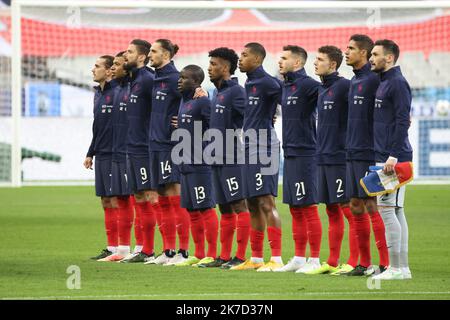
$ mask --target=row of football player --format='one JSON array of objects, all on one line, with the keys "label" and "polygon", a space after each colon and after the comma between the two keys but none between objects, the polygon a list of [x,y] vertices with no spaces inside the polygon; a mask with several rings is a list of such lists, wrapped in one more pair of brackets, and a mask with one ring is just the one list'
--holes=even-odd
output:
[{"label": "row of football player", "polygon": [[[377,200],[366,195],[358,181],[374,163],[382,164],[386,173],[392,172],[397,161],[411,161],[412,150],[408,140],[409,115],[411,99],[410,89],[396,64],[399,54],[399,47],[391,40],[372,41],[367,35],[352,35],[345,51],[346,63],[354,68],[355,76],[350,80],[340,77],[337,71],[343,60],[342,50],[334,46],[320,46],[314,65],[322,84],[307,76],[303,68],[307,58],[306,50],[294,45],[285,46],[279,61],[280,72],[285,78],[281,81],[267,74],[261,66],[265,57],[264,47],[257,43],[246,44],[239,57],[232,49],[218,48],[210,52],[209,78],[217,88],[210,101],[199,88],[205,77],[202,69],[195,65],[186,66],[179,74],[171,60],[179,48],[168,39],[158,39],[151,45],[145,40],[133,40],[126,51],[120,53],[115,57],[101,56],[93,69],[94,80],[98,82],[94,108],[93,139],[84,165],[91,169],[95,155],[96,194],[102,197],[109,246],[95,259],[106,261],[138,262],[180,266],[220,267],[234,270],[287,271],[310,274],[328,273],[361,276],[371,274],[370,227],[371,220],[380,258],[379,279],[411,279],[408,263],[408,230],[403,208],[404,187]],[[195,122],[201,121],[205,128],[273,131],[272,121],[278,102],[282,107],[283,145],[285,160],[283,179],[283,202],[290,206],[295,255],[285,266],[281,257],[281,222],[275,206],[278,184],[278,172],[272,175],[262,174],[263,164],[225,165],[187,164],[173,165],[170,156],[174,143],[171,136],[176,127],[182,128],[193,134]],[[316,203],[324,203],[329,220],[329,258],[321,266],[319,259],[322,231]],[[339,264],[340,252],[344,231],[344,215],[349,224],[350,257],[345,264]],[[130,232],[134,214],[127,194],[134,194],[138,247],[129,256]],[[164,252],[156,258],[154,251],[154,232],[156,223],[161,231]],[[273,257],[266,264],[263,259],[263,242],[266,228]],[[232,77],[237,67],[248,76],[244,89]],[[217,201],[221,213],[220,226],[221,253],[216,253],[219,222],[214,208]],[[195,245],[194,256],[188,256],[189,229]],[[235,229],[237,234],[237,251],[235,257],[230,257]],[[250,238],[251,258],[245,260],[246,247]],[[306,259],[306,245],[310,244],[310,257]],[[251,150],[252,142],[246,141],[245,150]],[[179,252],[175,251],[177,233],[179,238]],[[278,141],[263,141],[269,147]],[[205,236],[209,251],[205,254]],[[318,115],[317,131],[315,119],[316,111]],[[153,71],[145,65],[150,61]]]}]

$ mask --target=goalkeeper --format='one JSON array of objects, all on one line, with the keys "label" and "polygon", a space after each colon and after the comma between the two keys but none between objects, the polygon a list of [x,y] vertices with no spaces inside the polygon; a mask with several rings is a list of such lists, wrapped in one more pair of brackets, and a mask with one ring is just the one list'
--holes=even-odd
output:
[{"label": "goalkeeper", "polygon": [[[375,42],[370,60],[371,70],[380,74],[381,81],[376,93],[374,112],[374,141],[375,159],[378,164],[383,166],[383,171],[387,174],[393,173],[395,165],[399,162],[412,161],[412,149],[408,137],[408,130],[410,125],[411,91],[408,83],[401,73],[400,67],[395,65],[399,56],[399,47],[393,40],[379,40]],[[387,245],[389,253],[390,265],[386,271],[373,277],[382,280],[399,280],[412,278],[408,263],[408,227],[404,212],[405,185],[393,192],[378,197],[378,206],[385,225]]]}]

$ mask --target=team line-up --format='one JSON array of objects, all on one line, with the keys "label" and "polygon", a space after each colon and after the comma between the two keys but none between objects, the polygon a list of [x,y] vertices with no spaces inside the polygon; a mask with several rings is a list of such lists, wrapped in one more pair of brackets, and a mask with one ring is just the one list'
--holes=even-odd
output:
[{"label": "team line-up", "polygon": [[[168,39],[158,39],[151,44],[141,39],[132,40],[127,49],[114,56],[104,55],[98,58],[92,71],[95,83],[93,138],[83,165],[87,168],[95,167],[95,188],[104,209],[107,247],[92,260],[153,264],[168,266],[285,272],[294,272],[308,275],[323,274],[372,277],[382,280],[412,279],[408,263],[408,227],[404,211],[405,186],[379,197],[369,197],[359,183],[371,166],[380,165],[386,175],[393,174],[397,163],[412,161],[412,149],[407,137],[410,124],[411,90],[396,63],[401,50],[393,40],[371,40],[367,35],[355,34],[350,37],[345,53],[333,45],[320,46],[314,63],[315,73],[322,82],[311,79],[304,70],[308,52],[296,45],[284,45],[278,64],[282,80],[270,75],[261,67],[267,53],[261,44],[254,42],[245,45],[239,56],[234,50],[222,47],[209,51],[208,75],[215,88],[211,100],[201,86],[206,74],[198,65],[187,65],[179,72],[172,61],[179,48]],[[248,159],[263,145],[264,156],[279,152],[274,126],[276,109],[280,104],[282,113],[282,146],[284,153],[283,180],[283,202],[288,204],[292,218],[292,233],[296,254],[284,265],[282,258],[282,236],[281,221],[275,205],[278,189],[278,172],[263,172],[271,165],[260,161],[241,164],[236,157],[241,149]],[[225,136],[227,129],[270,133],[265,135],[256,134],[255,139],[238,139],[227,148],[228,141],[214,151],[215,163],[206,163],[201,156],[209,142],[191,142],[175,164],[171,155],[176,143],[172,138],[181,129],[193,140],[195,125],[201,124],[201,130],[215,129]],[[318,210],[318,203],[325,203],[328,220],[329,255],[325,263],[319,262],[322,234],[322,226]],[[339,262],[345,223],[344,218],[348,221],[349,256],[345,263]],[[373,267],[370,249],[371,230],[373,231],[379,256],[378,268]],[[350,81],[337,73],[345,56],[345,63],[353,68],[354,76]],[[157,226],[164,244],[160,255],[155,254],[154,239]],[[266,230],[271,250],[271,259],[265,262],[263,255]],[[248,76],[243,88],[233,76],[237,68]],[[194,255],[188,253],[190,234],[195,245]],[[132,224],[137,246],[130,250]],[[245,258],[249,241],[252,257]],[[231,254],[236,233],[236,253]],[[215,208],[217,203],[220,213],[220,223]],[[218,237],[221,245],[217,253]],[[309,257],[305,252],[309,243]]]}]

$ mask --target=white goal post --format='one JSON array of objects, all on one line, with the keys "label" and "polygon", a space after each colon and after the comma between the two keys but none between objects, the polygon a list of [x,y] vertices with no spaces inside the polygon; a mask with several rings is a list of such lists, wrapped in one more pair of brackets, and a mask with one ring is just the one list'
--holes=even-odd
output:
[{"label": "white goal post", "polygon": [[414,9],[425,9],[440,8],[450,10],[450,1],[230,1],[132,1],[118,0],[101,1],[81,0],[74,1],[64,0],[57,1],[39,0],[12,0],[11,5],[11,41],[12,45],[11,64],[11,180],[8,185],[18,187],[22,185],[21,158],[21,140],[22,96],[23,81],[22,74],[22,36],[21,19],[24,8],[29,7],[55,8],[59,7],[100,8],[152,8],[175,9],[195,9],[199,10],[208,9],[318,9],[324,8],[329,9],[357,8],[364,9],[390,8],[395,9],[407,8]]}]

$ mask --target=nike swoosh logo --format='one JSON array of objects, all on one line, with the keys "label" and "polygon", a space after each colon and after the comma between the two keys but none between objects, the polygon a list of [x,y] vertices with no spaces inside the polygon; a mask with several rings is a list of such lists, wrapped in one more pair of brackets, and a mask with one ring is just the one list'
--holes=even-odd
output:
[{"label": "nike swoosh logo", "polygon": [[344,194],[339,194],[341,195],[337,195],[338,198],[342,197]]},{"label": "nike swoosh logo", "polygon": [[297,200],[301,200],[305,197],[304,196],[300,198],[297,198]]},{"label": "nike swoosh logo", "polygon": [[203,200],[199,201],[197,201],[197,204],[199,204],[205,201]]},{"label": "nike swoosh logo", "polygon": [[237,194],[239,192],[234,192],[236,193],[231,193],[231,196],[233,196]]},{"label": "nike swoosh logo", "polygon": [[171,176],[169,174],[168,176],[164,176],[162,177],[163,179],[164,180],[168,178],[169,177]]},{"label": "nike swoosh logo", "polygon": [[263,186],[259,187],[260,188],[257,187],[256,189],[257,191],[261,189],[262,187]]},{"label": "nike swoosh logo", "polygon": [[148,182],[148,180],[146,180],[141,183],[144,184]]}]

